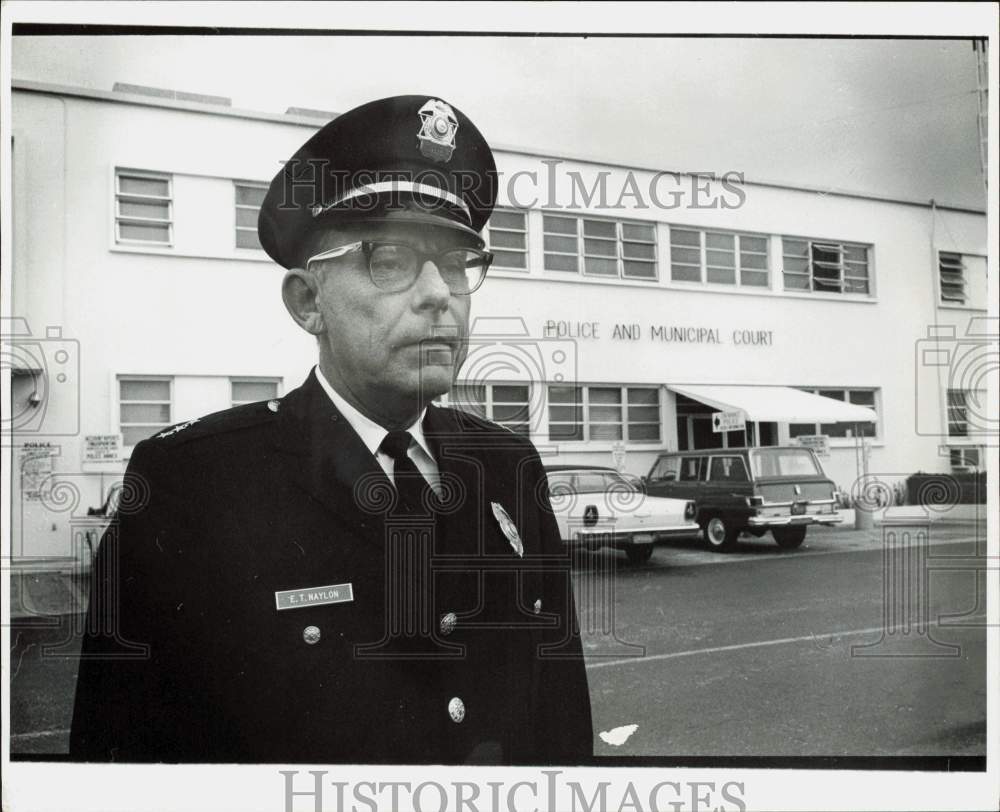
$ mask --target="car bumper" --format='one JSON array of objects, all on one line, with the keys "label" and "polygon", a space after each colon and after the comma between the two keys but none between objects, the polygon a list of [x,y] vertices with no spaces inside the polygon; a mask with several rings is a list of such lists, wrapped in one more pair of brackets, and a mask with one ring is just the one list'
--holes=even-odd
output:
[{"label": "car bumper", "polygon": [[569,542],[592,547],[611,546],[615,547],[650,544],[659,539],[696,537],[700,531],[700,527],[695,523],[676,526],[614,530],[597,528],[578,530]]},{"label": "car bumper", "polygon": [[817,513],[810,514],[779,516],[750,516],[747,521],[749,527],[760,528],[781,527],[818,524],[831,526],[843,522],[843,517],[838,513]]}]

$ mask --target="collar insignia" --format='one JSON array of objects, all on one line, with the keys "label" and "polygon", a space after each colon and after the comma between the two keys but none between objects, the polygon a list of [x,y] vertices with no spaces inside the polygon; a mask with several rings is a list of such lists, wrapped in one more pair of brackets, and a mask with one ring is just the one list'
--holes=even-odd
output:
[{"label": "collar insignia", "polygon": [[168,437],[185,429],[200,421],[196,418],[180,424],[157,435],[156,434],[157,439]]}]

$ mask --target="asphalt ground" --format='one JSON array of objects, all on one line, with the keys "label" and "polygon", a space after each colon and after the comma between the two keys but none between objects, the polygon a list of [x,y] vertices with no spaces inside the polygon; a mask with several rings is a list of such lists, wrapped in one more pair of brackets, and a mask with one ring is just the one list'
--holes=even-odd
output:
[{"label": "asphalt ground", "polygon": [[[659,544],[648,564],[630,567],[623,555],[608,551],[582,555],[574,575],[594,715],[595,755],[606,757],[968,756],[985,755],[985,535],[983,525],[936,525],[921,528],[811,529],[802,548],[784,552],[769,539],[744,539],[733,554],[705,551],[698,540]],[[11,751],[15,756],[66,753],[80,641],[73,631],[76,615],[16,619],[11,634]],[[900,550],[906,549],[908,572],[927,571],[926,586],[899,587]],[[886,531],[905,543],[889,556],[883,550]]]},{"label": "asphalt ground", "polygon": [[[770,538],[744,539],[733,554],[720,555],[687,541],[658,546],[648,566],[629,567],[622,556],[608,551],[593,555],[578,568],[577,589],[595,723],[596,756],[816,757],[985,756],[986,708],[985,578],[988,564],[995,579],[998,560],[985,558],[985,527],[932,525],[876,528],[871,531],[810,529],[804,546],[784,552]],[[608,743],[598,734],[637,724],[625,743]],[[598,597],[601,583],[612,585],[613,596]]]}]

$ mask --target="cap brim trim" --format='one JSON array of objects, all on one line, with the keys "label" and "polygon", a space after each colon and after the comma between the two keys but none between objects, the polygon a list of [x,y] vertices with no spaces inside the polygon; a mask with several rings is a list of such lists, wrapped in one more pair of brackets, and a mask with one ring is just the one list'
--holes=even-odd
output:
[{"label": "cap brim trim", "polygon": [[436,186],[408,181],[384,181],[358,187],[324,206],[315,206],[312,210],[312,217],[317,217],[330,209],[341,205],[356,198],[371,195],[378,195],[393,192],[403,192],[417,194],[445,202],[461,210],[471,223],[471,213],[465,202],[455,195]]}]

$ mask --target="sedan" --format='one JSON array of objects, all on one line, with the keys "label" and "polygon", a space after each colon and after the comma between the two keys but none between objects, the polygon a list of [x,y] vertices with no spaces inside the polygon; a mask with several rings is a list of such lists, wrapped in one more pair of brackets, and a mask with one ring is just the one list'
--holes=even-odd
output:
[{"label": "sedan", "polygon": [[632,564],[646,563],[650,558],[655,540],[680,537],[697,537],[700,527],[695,523],[696,507],[692,500],[649,496],[635,483],[613,469],[595,466],[554,465],[546,467],[551,501],[563,542],[595,550],[608,547],[624,551]]}]

